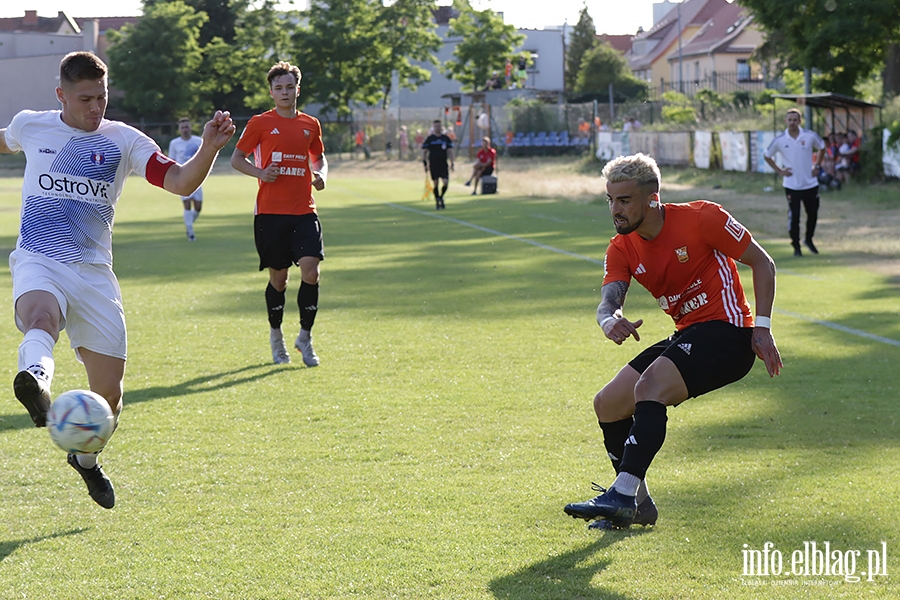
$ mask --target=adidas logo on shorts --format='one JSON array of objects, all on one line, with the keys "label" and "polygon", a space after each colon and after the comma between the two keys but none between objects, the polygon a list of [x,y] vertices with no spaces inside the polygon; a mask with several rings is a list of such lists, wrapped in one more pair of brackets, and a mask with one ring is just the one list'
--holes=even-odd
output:
[{"label": "adidas logo on shorts", "polygon": [[686,354],[690,355],[691,353],[692,345],[689,343],[680,343],[682,344],[678,344],[678,347],[683,350]]}]

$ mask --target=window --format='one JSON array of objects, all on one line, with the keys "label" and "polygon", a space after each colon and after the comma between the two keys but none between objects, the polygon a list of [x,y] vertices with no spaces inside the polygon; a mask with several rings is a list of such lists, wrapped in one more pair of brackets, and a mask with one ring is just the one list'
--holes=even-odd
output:
[{"label": "window", "polygon": [[737,81],[751,81],[751,71],[749,63],[743,59],[739,59],[736,64],[737,68]]}]

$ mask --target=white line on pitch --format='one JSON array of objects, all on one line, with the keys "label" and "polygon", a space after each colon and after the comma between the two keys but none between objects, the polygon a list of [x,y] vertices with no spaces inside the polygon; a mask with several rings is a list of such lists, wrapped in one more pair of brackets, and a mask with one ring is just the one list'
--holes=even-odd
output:
[{"label": "white line on pitch", "polygon": [[[596,264],[603,265],[603,260],[601,260],[560,249],[525,238],[505,233],[458,219],[394,203],[384,203],[391,207],[451,222],[505,238],[529,244],[547,250]],[[848,327],[835,323],[818,319],[790,311],[774,308],[775,312],[827,327],[846,333],[885,344],[900,347],[900,341],[895,340]]]}]

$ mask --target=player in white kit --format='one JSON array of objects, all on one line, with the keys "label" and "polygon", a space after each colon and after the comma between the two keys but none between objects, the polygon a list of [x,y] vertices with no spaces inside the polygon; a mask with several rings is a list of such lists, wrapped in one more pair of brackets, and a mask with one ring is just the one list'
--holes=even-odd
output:
[{"label": "player in white kit", "polygon": [[[181,165],[164,155],[152,139],[126,124],[104,119],[108,96],[106,65],[90,51],[67,54],[60,63],[60,81],[56,91],[62,110],[36,112],[27,110],[18,113],[6,129],[0,129],[0,153],[24,152],[27,160],[23,182],[20,234],[10,260],[16,326],[25,334],[18,353],[18,372],[14,380],[14,393],[28,411],[37,428],[45,426],[54,369],[53,351],[61,331],[65,329],[78,359],[84,364],[90,389],[106,399],[117,418],[121,410],[127,343],[121,295],[112,266],[111,239],[115,208],[128,175],[133,172],[146,178],[150,183],[177,195],[190,196],[206,178],[218,153],[235,132],[229,113],[218,111],[204,127],[202,145],[193,158]],[[115,501],[113,487],[97,461],[97,454],[68,455],[68,463],[82,475],[92,499],[105,508],[113,508]]]},{"label": "player in white kit", "polygon": [[[175,138],[170,142],[167,155],[178,163],[182,164],[188,160],[199,150],[202,140],[199,136],[193,135],[190,120],[182,117],[178,122],[179,137]],[[201,211],[203,198],[202,185],[191,196],[181,196],[184,208],[183,216],[188,239],[192,241],[196,240],[193,226]]]}]

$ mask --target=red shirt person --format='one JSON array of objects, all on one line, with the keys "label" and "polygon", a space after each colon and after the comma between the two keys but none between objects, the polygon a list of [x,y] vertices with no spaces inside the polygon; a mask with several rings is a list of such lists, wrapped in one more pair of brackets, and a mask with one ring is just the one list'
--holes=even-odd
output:
[{"label": "red shirt person", "polygon": [[495,167],[496,159],[496,150],[491,147],[491,141],[489,137],[482,138],[482,146],[477,155],[477,160],[473,167],[473,172],[469,179],[464,185],[469,186],[474,181],[472,195],[476,195],[478,183],[483,176],[492,175]]}]

